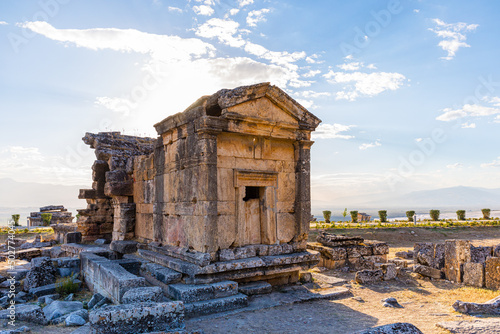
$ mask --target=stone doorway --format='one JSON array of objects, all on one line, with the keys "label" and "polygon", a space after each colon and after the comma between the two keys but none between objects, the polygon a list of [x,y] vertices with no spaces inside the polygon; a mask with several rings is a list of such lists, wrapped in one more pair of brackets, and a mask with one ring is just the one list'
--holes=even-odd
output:
[{"label": "stone doorway", "polygon": [[275,201],[276,197],[277,174],[273,172],[265,172],[242,170],[237,170],[235,174],[236,196],[236,214],[237,218],[236,220],[238,235],[237,246],[261,244],[274,244],[276,241],[276,205]]}]

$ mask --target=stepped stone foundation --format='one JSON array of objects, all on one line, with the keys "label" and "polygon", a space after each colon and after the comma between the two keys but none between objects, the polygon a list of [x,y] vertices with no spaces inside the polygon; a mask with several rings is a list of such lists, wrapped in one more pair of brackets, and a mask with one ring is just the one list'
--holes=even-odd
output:
[{"label": "stepped stone foundation", "polygon": [[42,213],[48,213],[52,214],[51,225],[62,224],[68,224],[72,223],[73,218],[72,213],[68,211],[61,205],[51,205],[49,206],[41,207],[39,212],[31,212],[28,218],[28,227],[39,226],[44,226],[44,223],[42,219]]},{"label": "stepped stone foundation", "polygon": [[[91,189],[81,189],[79,198],[87,199],[87,209],[79,210],[78,231],[82,233],[84,242],[102,238],[115,241],[130,240],[137,241],[138,254],[149,261],[180,272],[184,283],[213,283],[226,280],[244,282],[264,280],[272,284],[297,282],[299,269],[308,269],[319,262],[319,253],[306,247],[310,216],[310,163],[311,133],[321,123],[318,119],[280,89],[267,83],[229,89],[223,89],[210,96],[203,96],[181,113],[169,117],[154,125],[159,138],[144,138],[122,135],[117,132],[93,134],[87,133],[83,139],[95,152],[97,159],[92,168],[94,182]],[[369,246],[371,253],[375,246]]]}]

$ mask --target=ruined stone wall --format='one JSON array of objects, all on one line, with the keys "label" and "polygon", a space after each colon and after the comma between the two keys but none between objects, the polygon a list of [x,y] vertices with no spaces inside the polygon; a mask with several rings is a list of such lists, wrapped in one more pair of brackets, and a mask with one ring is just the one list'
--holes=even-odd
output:
[{"label": "ruined stone wall", "polygon": [[154,165],[154,155],[148,156],[139,156],[134,159],[134,170],[133,174],[134,184],[134,199],[136,206],[135,238],[140,241],[154,240],[153,219],[154,200],[155,194],[154,179],[156,172]]}]

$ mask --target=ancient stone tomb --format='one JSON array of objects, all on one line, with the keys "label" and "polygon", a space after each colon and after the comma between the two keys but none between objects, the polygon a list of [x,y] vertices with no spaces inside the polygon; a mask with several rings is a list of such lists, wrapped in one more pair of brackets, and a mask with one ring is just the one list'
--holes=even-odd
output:
[{"label": "ancient stone tomb", "polygon": [[87,199],[88,209],[78,211],[81,215],[78,225],[85,242],[101,238],[139,241],[138,255],[183,273],[187,282],[206,282],[228,279],[243,281],[255,279],[296,281],[299,268],[308,268],[319,261],[318,252],[306,250],[310,213],[310,136],[321,121],[280,89],[267,83],[224,90],[209,96],[201,97],[183,112],[168,117],[155,125],[159,139],[125,136],[115,132],[94,134],[87,133],[83,140],[95,150],[97,158],[93,166],[93,189],[81,190],[80,197]]}]

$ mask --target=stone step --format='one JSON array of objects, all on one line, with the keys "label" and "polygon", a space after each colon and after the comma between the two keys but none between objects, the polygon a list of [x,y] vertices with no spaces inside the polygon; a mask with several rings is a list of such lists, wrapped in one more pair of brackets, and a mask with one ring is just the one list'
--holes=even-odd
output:
[{"label": "stone step", "polygon": [[169,285],[169,295],[174,299],[183,301],[185,303],[190,303],[232,296],[238,294],[238,283],[231,281],[224,281],[222,282],[207,284],[173,284]]},{"label": "stone step", "polygon": [[267,294],[272,292],[272,285],[266,282],[262,281],[257,281],[259,282],[253,282],[241,284],[238,285],[238,288],[239,292],[244,294],[248,296],[254,295]]},{"label": "stone step", "polygon": [[191,317],[204,315],[223,312],[245,307],[248,305],[248,298],[245,294],[238,293],[238,294],[226,297],[207,300],[194,302],[190,303],[185,303],[185,313],[186,317]]},{"label": "stone step", "polygon": [[155,263],[147,263],[145,266],[146,270],[155,278],[159,281],[165,284],[173,284],[178,282],[182,279],[182,274],[174,270]]}]

